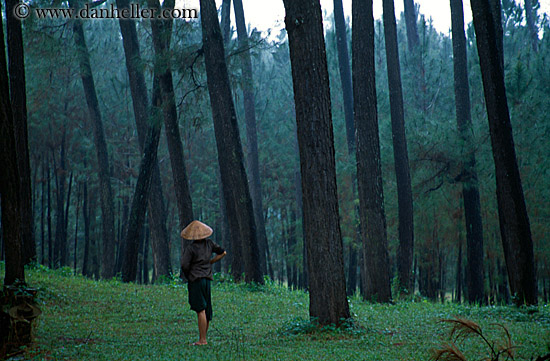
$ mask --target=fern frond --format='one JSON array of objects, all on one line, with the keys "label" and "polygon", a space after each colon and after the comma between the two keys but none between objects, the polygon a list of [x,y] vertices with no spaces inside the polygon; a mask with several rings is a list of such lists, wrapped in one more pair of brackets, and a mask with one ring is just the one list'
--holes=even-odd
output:
[{"label": "fern frond", "polygon": [[512,343],[512,339],[508,329],[504,325],[499,323],[495,323],[494,325],[501,328],[504,332],[504,337],[502,337],[503,343],[502,345],[499,345],[498,349],[498,353],[501,354],[506,355],[508,360],[509,359],[514,359],[514,350],[515,348]]},{"label": "fern frond", "polygon": [[451,319],[444,319],[440,321],[443,322],[450,323],[452,326],[450,335],[451,339],[454,337],[455,341],[461,338],[466,338],[471,335],[477,335],[482,336],[482,329],[478,324],[473,321],[458,317]]}]

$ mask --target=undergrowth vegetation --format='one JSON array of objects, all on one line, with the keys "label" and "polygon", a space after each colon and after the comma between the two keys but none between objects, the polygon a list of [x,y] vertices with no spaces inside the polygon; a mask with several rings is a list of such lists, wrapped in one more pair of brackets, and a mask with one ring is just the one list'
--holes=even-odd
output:
[{"label": "undergrowth vegetation", "polygon": [[[459,305],[450,303],[436,304],[422,300],[418,302],[400,301],[393,305],[368,303],[355,296],[349,299],[353,320],[343,322],[341,326],[320,326],[308,316],[308,294],[302,291],[294,291],[270,281],[263,285],[234,284],[226,275],[217,275],[213,287],[214,316],[208,335],[209,346],[199,347],[189,345],[198,338],[195,312],[188,310],[186,285],[176,278],[164,280],[162,284],[150,285],[125,284],[116,279],[111,281],[96,281],[73,275],[71,269],[52,270],[39,266],[26,272],[28,284],[39,288],[38,303],[43,312],[36,324],[35,343],[17,357],[38,360],[426,360],[449,339],[449,327],[439,320],[457,318],[471,320],[482,327],[486,339],[498,339],[502,330],[491,326],[497,323],[506,327],[513,343],[515,360],[531,360],[550,352],[550,306],[544,305],[534,308],[519,308],[506,306],[486,307]],[[456,344],[468,360],[480,360],[487,351],[477,342],[464,338]]]}]

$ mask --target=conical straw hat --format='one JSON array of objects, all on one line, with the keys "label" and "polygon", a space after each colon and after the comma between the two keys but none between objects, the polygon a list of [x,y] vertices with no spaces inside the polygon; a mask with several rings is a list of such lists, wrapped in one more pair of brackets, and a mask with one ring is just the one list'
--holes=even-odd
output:
[{"label": "conical straw hat", "polygon": [[209,226],[199,221],[195,220],[183,229],[181,233],[181,237],[190,240],[197,240],[204,239],[212,235],[213,231]]}]

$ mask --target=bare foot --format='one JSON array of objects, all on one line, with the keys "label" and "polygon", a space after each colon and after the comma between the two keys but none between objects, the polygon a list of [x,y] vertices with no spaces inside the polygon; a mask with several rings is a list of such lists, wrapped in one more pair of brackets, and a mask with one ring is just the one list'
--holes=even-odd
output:
[{"label": "bare foot", "polygon": [[196,342],[192,343],[192,346],[202,346],[207,345],[207,344],[206,340],[205,342]]}]

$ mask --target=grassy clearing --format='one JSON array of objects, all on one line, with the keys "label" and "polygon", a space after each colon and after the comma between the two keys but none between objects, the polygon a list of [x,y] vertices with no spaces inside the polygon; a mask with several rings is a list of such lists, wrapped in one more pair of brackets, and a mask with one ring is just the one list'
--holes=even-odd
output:
[{"label": "grassy clearing", "polygon": [[[308,295],[303,292],[290,290],[272,283],[262,286],[252,286],[224,281],[220,278],[213,286],[214,319],[209,332],[209,345],[205,347],[189,346],[197,337],[196,315],[187,306],[187,286],[175,279],[166,284],[144,286],[113,281],[94,281],[78,276],[72,276],[69,270],[51,270],[39,268],[27,270],[27,280],[30,285],[40,288],[39,301],[43,313],[37,321],[36,344],[27,350],[24,359],[87,360],[428,360],[431,349],[447,340],[449,327],[437,321],[457,315],[478,322],[489,337],[496,339],[501,331],[491,325],[499,322],[509,329],[516,348],[516,360],[529,360],[535,356],[550,353],[550,306],[546,305],[533,309],[520,309],[512,307],[474,307],[450,304],[435,304],[427,302],[399,302],[394,305],[369,304],[356,297],[349,299],[355,323],[345,330],[326,329],[322,331],[314,328],[308,321]],[[465,341],[459,348],[474,361],[488,354],[477,342]]]}]

